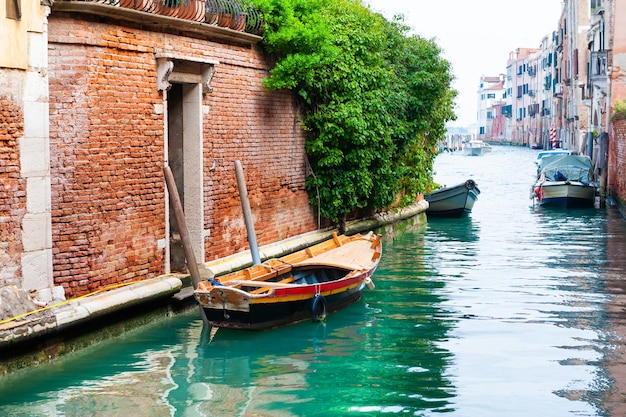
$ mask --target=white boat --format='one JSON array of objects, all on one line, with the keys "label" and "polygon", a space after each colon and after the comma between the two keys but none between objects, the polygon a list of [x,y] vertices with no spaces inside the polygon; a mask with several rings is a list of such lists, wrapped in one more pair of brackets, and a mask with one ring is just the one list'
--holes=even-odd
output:
[{"label": "white boat", "polygon": [[474,180],[469,179],[463,183],[450,187],[444,187],[424,196],[425,200],[430,204],[425,214],[440,217],[460,217],[471,212],[480,192]]},{"label": "white boat", "polygon": [[481,140],[474,139],[463,144],[463,151],[465,155],[476,156],[482,155],[483,153],[491,151],[490,145]]},{"label": "white boat", "polygon": [[538,166],[543,158],[548,156],[561,155],[570,155],[573,153],[569,150],[565,149],[553,149],[551,150],[547,150],[538,152],[537,155],[535,162]]},{"label": "white boat", "polygon": [[556,154],[544,156],[538,160],[538,177],[532,188],[531,197],[543,206],[572,207],[592,207],[595,199],[596,187],[592,180],[593,166],[590,158],[583,155]]}]

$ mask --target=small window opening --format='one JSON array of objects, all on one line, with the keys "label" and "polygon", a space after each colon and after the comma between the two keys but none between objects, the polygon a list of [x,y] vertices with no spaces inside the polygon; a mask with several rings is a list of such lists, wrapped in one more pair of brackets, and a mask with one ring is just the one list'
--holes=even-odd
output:
[{"label": "small window opening", "polygon": [[20,20],[21,18],[21,0],[5,0],[6,2],[6,14],[7,18],[13,19],[16,20]]}]

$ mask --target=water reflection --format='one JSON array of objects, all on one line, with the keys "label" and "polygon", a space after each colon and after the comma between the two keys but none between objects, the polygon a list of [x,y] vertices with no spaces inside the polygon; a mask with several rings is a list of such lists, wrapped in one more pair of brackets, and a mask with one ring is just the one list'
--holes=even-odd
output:
[{"label": "water reflection", "polygon": [[601,398],[601,407],[611,416],[619,416],[626,415],[626,404],[623,399],[626,392],[626,347],[625,343],[626,333],[626,228],[622,216],[615,210],[607,210],[607,221],[606,236],[607,240],[606,257],[606,262],[603,269],[605,290],[611,297],[605,308],[608,322],[606,326],[607,334],[605,335],[607,342],[606,360],[603,366],[611,383],[610,387],[598,387],[606,389],[598,389],[597,398]]},{"label": "water reflection", "polygon": [[615,210],[555,210],[529,205],[528,188],[534,167],[534,153],[529,150],[495,147],[490,154],[477,158],[443,154],[436,170],[476,180],[482,192],[471,216],[459,219],[429,219],[427,225],[409,221],[385,227],[381,265],[373,278],[377,289],[363,292],[363,300],[330,316],[326,324],[304,323],[274,331],[253,333],[221,329],[210,342],[196,311],[137,331],[46,366],[0,379],[0,415],[23,416],[145,416],[310,416],[449,415],[465,417],[538,416],[626,416],[623,394],[626,390],[626,256],[626,224]]},{"label": "water reflection", "polygon": [[[0,411],[1,415],[49,416],[122,415],[131,413],[135,416],[289,416],[344,415],[352,410],[367,414],[367,410],[401,410],[412,413],[426,409],[445,409],[453,389],[441,376],[447,358],[434,343],[445,335],[447,327],[440,321],[430,321],[434,308],[427,306],[435,301],[424,290],[416,297],[391,290],[386,298],[357,303],[338,314],[342,319],[323,324],[305,323],[270,332],[251,333],[220,329],[209,344],[209,334],[195,314],[173,318],[167,326],[158,326],[134,332],[117,340],[44,367],[12,376],[0,385]],[[411,276],[392,280],[398,285],[406,287]]]},{"label": "water reflection", "polygon": [[[466,252],[451,253],[446,259],[446,269],[440,268],[446,285],[440,290],[449,298],[441,307],[459,319],[442,346],[453,354],[452,366],[446,372],[458,390],[453,402],[463,415],[523,416],[604,415],[601,395],[611,383],[602,367],[607,351],[607,318],[604,308],[608,300],[603,277],[607,255],[607,219],[604,211],[551,210],[528,205],[528,181],[523,173],[532,171],[533,153],[527,150],[494,148],[494,152],[479,162],[445,156],[438,160],[437,172],[473,173],[483,192],[472,213],[472,221],[479,225],[479,240],[468,245],[475,259],[468,259]],[[428,236],[427,247],[438,253],[439,238]],[[451,249],[446,242],[443,252]],[[514,155],[515,165],[510,164]]]},{"label": "water reflection", "polygon": [[[414,413],[420,410],[423,415],[453,411],[450,401],[455,395],[455,386],[444,374],[452,356],[450,352],[440,346],[440,342],[447,339],[449,331],[457,319],[451,316],[443,319],[442,305],[447,299],[436,291],[446,286],[440,277],[435,260],[437,254],[432,252],[435,248],[427,244],[425,231],[430,228],[430,224],[426,227],[420,224],[409,227],[401,224],[396,226],[393,238],[385,241],[385,257],[377,274],[377,293],[368,298],[369,305],[377,310],[373,324],[365,331],[389,340],[381,340],[380,345],[384,350],[387,345],[387,354],[382,363],[388,365],[379,371],[382,378],[387,381],[397,379],[397,368],[405,369],[409,372],[413,387],[407,390],[406,380],[398,380],[399,384],[404,385],[403,389],[392,389],[391,393],[398,392],[399,396],[408,395],[407,400],[397,402],[408,404],[401,411]],[[468,227],[461,227],[456,231],[442,232],[446,239],[467,239]],[[358,410],[364,412],[400,412],[400,410],[372,407]]]},{"label": "water reflection", "polygon": [[480,226],[470,215],[455,219],[433,217],[428,219],[427,227],[430,234],[439,238],[443,242],[463,242],[467,243],[471,242],[475,242],[479,239],[480,231]]}]

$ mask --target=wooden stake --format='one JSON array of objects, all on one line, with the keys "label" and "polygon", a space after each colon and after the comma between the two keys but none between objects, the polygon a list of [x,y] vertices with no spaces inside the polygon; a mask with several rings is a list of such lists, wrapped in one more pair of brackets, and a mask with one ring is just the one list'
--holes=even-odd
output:
[{"label": "wooden stake", "polygon": [[[168,191],[170,195],[170,200],[181,237],[183,247],[188,269],[191,276],[194,290],[197,289],[201,279],[195,256],[192,248],[188,230],[185,219],[183,207],[173,175],[169,166],[164,166],[164,175]],[[201,314],[204,324],[208,326],[208,319],[202,307],[200,305]]]}]

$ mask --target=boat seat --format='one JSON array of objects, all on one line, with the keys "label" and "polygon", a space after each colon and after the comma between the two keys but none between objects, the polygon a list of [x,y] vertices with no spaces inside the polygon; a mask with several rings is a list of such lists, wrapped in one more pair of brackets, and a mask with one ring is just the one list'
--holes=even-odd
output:
[{"label": "boat seat", "polygon": [[250,291],[251,294],[260,294],[269,291],[273,288],[282,288],[301,285],[299,284],[293,284],[294,277],[292,276],[276,282],[253,281],[241,280],[235,280],[230,282],[234,284],[239,284],[243,286],[262,286],[255,290]]}]

